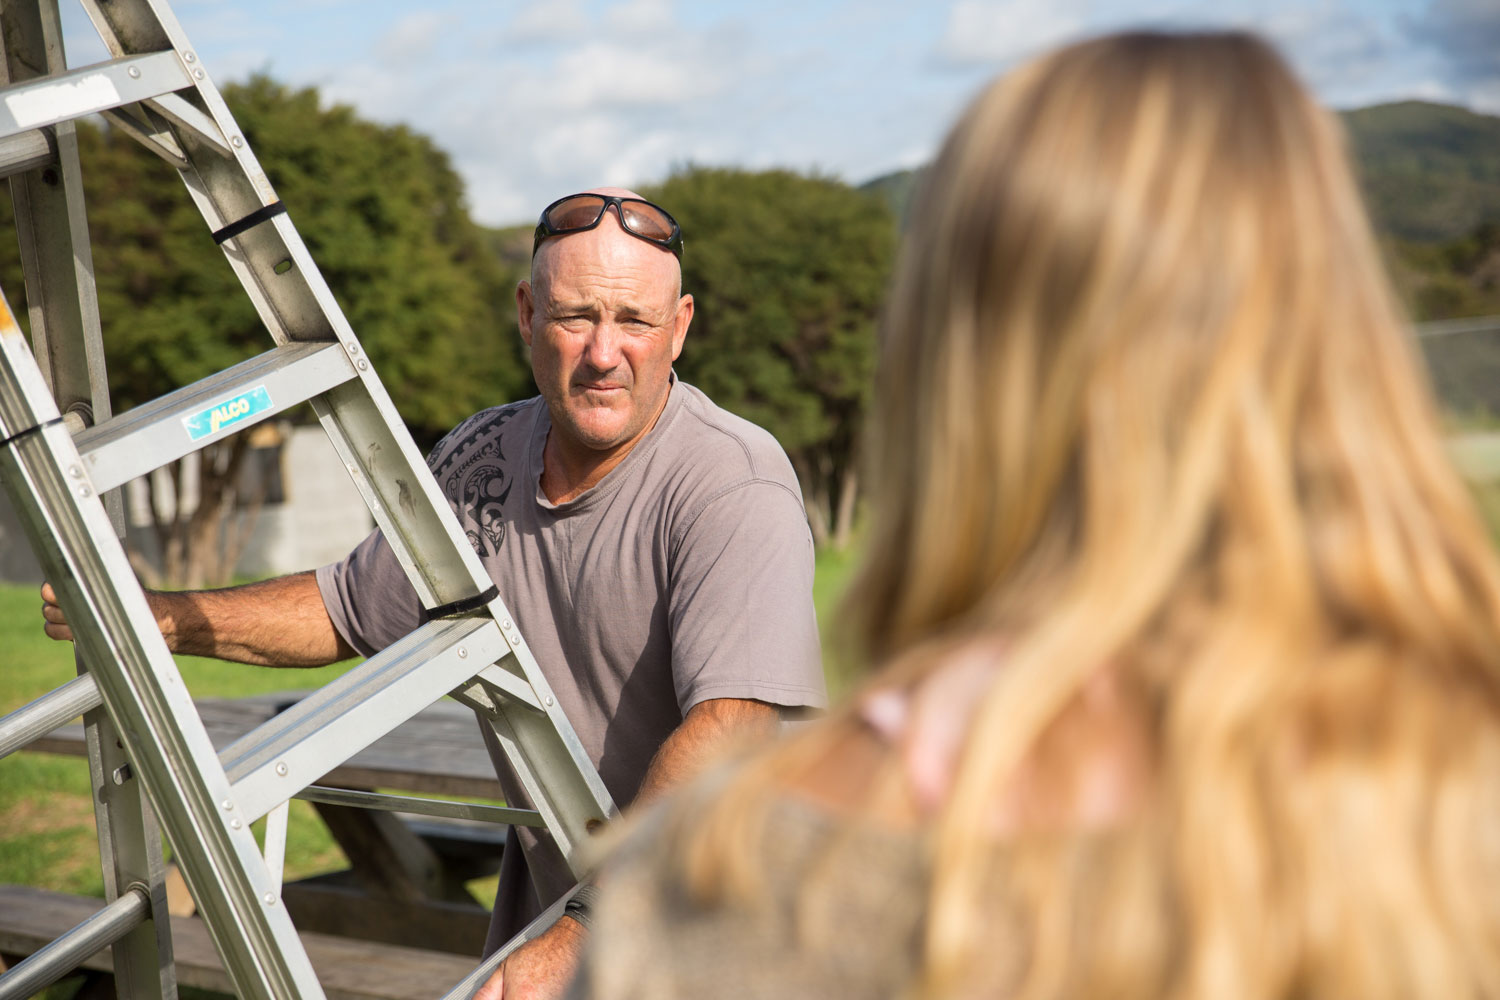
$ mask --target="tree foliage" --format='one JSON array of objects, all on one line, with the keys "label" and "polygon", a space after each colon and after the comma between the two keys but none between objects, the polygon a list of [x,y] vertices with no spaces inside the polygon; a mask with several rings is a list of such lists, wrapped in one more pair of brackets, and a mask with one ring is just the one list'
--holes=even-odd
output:
[{"label": "tree foliage", "polygon": [[[460,179],[442,150],[404,126],[388,127],[362,120],[347,106],[322,107],[315,89],[290,90],[264,77],[224,88],[225,99],[400,411],[420,442],[429,443],[473,410],[525,393],[531,381],[514,333],[510,291],[515,279],[488,248],[484,232],[468,218]],[[79,127],[80,150],[111,393],[117,413],[271,348],[272,342],[174,170],[118,130],[82,122]],[[230,530],[225,516],[247,501],[233,488],[247,447],[242,436],[220,445],[202,459],[198,524],[189,523],[183,505],[153,497],[164,551],[181,553],[167,575],[179,584],[214,582],[230,570],[219,558]],[[14,245],[6,245],[0,274],[14,304],[20,305],[19,268]],[[180,492],[181,470],[173,469],[174,491]]]},{"label": "tree foliage", "polygon": [[[485,246],[483,232],[467,217],[461,181],[443,151],[404,126],[386,127],[360,119],[348,106],[321,107],[315,89],[292,91],[262,76],[224,90],[226,100],[307,246],[409,425],[422,437],[437,435],[474,410],[525,389],[527,377],[514,340],[500,329],[509,311],[508,277]],[[82,153],[107,358],[117,402],[131,406],[269,348],[268,336],[174,172],[117,130],[89,129],[84,132]]]},{"label": "tree foliage", "polygon": [[896,226],[885,202],[834,180],[779,171],[761,172],[698,168],[682,171],[647,193],[676,216],[685,235],[684,290],[694,295],[698,309],[677,371],[720,404],[770,430],[785,448],[799,473],[816,539],[837,545],[847,541],[857,494],[857,448],[870,395],[875,354],[875,325],[894,253]]}]

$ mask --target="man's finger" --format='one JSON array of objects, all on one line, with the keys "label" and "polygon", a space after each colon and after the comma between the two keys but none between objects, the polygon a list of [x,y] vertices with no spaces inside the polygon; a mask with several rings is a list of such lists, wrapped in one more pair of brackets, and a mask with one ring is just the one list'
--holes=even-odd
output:
[{"label": "man's finger", "polygon": [[504,994],[504,963],[501,964],[481,988],[471,1000],[503,1000]]},{"label": "man's finger", "polygon": [[49,583],[44,582],[41,588],[41,596],[44,602],[42,608],[42,616],[44,620],[44,632],[50,638],[63,641],[71,641],[73,636],[64,613],[58,604],[55,592]]}]

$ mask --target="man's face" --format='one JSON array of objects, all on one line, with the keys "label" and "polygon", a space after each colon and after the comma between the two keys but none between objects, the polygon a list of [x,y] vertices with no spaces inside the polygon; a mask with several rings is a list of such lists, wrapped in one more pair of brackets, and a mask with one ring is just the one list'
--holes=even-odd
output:
[{"label": "man's face", "polygon": [[516,292],[520,333],[531,349],[533,373],[560,439],[554,443],[574,454],[589,452],[607,454],[632,447],[649,429],[665,403],[672,363],[679,356],[693,309],[692,296],[679,296],[680,272],[674,255],[621,231],[614,208],[609,210],[596,229],[548,239],[533,261],[533,281],[521,283]]}]

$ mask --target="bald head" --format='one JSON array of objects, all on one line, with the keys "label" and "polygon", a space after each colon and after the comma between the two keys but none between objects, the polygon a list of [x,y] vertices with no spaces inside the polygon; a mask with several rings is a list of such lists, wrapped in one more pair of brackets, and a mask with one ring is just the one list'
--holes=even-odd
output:
[{"label": "bald head", "polygon": [[[599,224],[593,230],[550,237],[544,240],[531,259],[531,282],[539,291],[547,287],[560,262],[566,263],[578,258],[607,254],[611,266],[628,268],[650,278],[666,277],[674,299],[681,295],[681,270],[679,261],[672,251],[631,235],[621,225],[618,206],[609,206]],[[582,193],[646,200],[634,190],[617,187],[598,187]]]}]

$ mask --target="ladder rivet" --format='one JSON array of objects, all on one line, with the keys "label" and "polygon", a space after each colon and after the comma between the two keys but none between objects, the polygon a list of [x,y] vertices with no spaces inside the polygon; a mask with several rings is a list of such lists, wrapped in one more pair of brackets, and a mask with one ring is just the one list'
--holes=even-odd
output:
[{"label": "ladder rivet", "polygon": [[275,768],[275,772],[280,776],[286,776],[288,773],[288,768],[285,762],[278,762]]},{"label": "ladder rivet", "polygon": [[346,349],[351,355],[359,353],[359,345],[355,342],[350,341],[345,345]]},{"label": "ladder rivet", "polygon": [[241,829],[243,825],[241,820],[237,817],[231,819],[230,825],[232,829]]},{"label": "ladder rivet", "polygon": [[78,497],[87,498],[92,495],[91,489],[86,485],[82,485],[77,488]]},{"label": "ladder rivet", "polygon": [[236,148],[242,148],[244,144],[244,139],[240,136],[236,135],[231,138],[231,145]]},{"label": "ladder rivet", "polygon": [[457,656],[461,659],[467,658],[468,654],[466,647],[459,647],[457,650]]},{"label": "ladder rivet", "polygon": [[183,53],[183,57],[186,62],[191,63],[196,61],[196,56],[192,51],[186,50]]},{"label": "ladder rivet", "polygon": [[233,804],[231,800],[226,799],[221,802],[221,808],[227,811],[233,810]]},{"label": "ladder rivet", "polygon": [[357,366],[361,371],[368,370],[368,363],[364,359],[360,359],[357,363]]},{"label": "ladder rivet", "polygon": [[83,473],[80,467],[76,465],[71,465],[68,469],[68,474],[73,478],[82,478]]},{"label": "ladder rivet", "polygon": [[139,79],[141,76],[141,72],[137,66],[129,66],[127,72],[129,76],[134,79]]},{"label": "ladder rivet", "polygon": [[267,905],[274,905],[276,901],[276,896],[270,892],[266,892],[262,898]]},{"label": "ladder rivet", "polygon": [[194,78],[198,80],[203,80],[205,77],[205,72],[201,69],[194,69],[193,74]]},{"label": "ladder rivet", "polygon": [[547,696],[544,700],[546,705],[550,707],[555,702],[551,696]]}]

